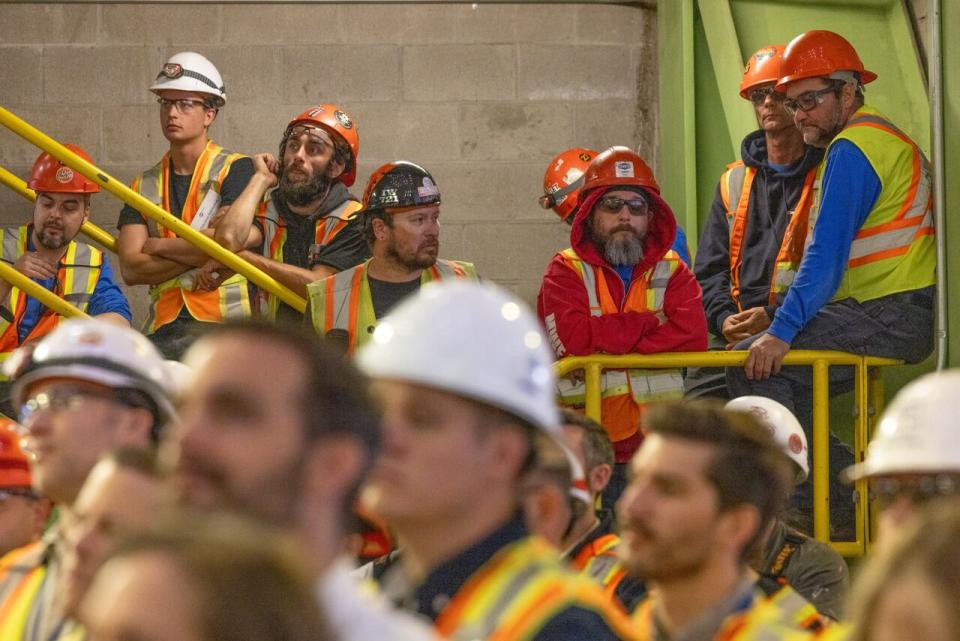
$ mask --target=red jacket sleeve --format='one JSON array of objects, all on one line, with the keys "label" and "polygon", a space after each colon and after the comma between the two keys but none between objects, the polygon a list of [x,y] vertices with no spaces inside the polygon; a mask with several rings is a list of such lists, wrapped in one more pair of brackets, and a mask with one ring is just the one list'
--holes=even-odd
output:
[{"label": "red jacket sleeve", "polygon": [[[558,358],[570,355],[587,355],[595,353],[624,354],[634,352],[639,339],[659,327],[659,320],[654,314],[647,312],[629,312],[591,316],[587,294],[580,276],[559,257],[555,257],[547,268],[538,298],[538,314],[545,328]],[[697,303],[699,306],[699,287],[697,286]],[[702,321],[703,314],[701,309],[700,316]]]},{"label": "red jacket sleeve", "polygon": [[700,286],[691,270],[681,262],[669,281],[665,295],[663,312],[668,321],[640,337],[633,351],[645,354],[674,351],[705,351],[707,347],[707,326],[702,304],[702,294]]}]

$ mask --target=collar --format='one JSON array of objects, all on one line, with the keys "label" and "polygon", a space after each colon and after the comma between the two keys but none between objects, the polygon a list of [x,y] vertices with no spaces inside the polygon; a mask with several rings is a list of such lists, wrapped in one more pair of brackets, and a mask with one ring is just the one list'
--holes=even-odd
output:
[{"label": "collar", "polygon": [[[348,200],[357,200],[340,181],[335,181],[329,188],[326,194],[317,207],[306,219],[312,223],[328,214]],[[279,188],[275,188],[269,193],[278,212],[285,218],[300,219],[306,218],[291,211],[284,199],[280,197]]]},{"label": "collar", "polygon": [[588,546],[598,539],[609,534],[614,532],[614,513],[610,510],[604,510],[598,514],[598,519],[590,530],[575,544],[562,555],[565,560],[573,560]]},{"label": "collar", "polygon": [[654,600],[651,615],[654,638],[658,641],[712,641],[729,617],[742,612],[752,607],[756,598],[755,585],[748,574],[740,582],[730,595],[703,613],[693,621],[683,628],[677,631],[672,638],[668,635],[658,615],[658,609]]}]

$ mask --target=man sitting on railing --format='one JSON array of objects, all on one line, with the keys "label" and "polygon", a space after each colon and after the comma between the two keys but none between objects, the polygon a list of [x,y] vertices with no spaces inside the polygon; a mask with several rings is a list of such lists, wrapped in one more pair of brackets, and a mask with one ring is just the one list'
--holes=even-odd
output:
[{"label": "man sitting on railing", "polygon": [[[625,147],[612,147],[596,157],[587,168],[570,236],[571,247],[557,254],[547,268],[538,298],[538,314],[547,331],[557,357],[600,353],[619,354],[706,350],[706,320],[701,303],[701,289],[690,270],[670,248],[674,240],[676,225],[674,214],[662,198],[651,170],[639,156]],[[603,423],[614,445],[616,466],[609,492],[618,495],[625,481],[625,465],[641,442],[641,410],[646,403],[683,397],[683,382],[679,370],[607,370],[603,378]],[[560,396],[566,405],[582,405],[585,399],[583,381],[560,380]]]}]

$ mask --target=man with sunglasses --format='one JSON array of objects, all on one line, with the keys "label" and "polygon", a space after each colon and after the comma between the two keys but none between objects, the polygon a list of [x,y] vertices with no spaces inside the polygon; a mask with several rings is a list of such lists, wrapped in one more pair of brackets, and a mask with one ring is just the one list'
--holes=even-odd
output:
[{"label": "man with sunglasses", "polygon": [[[740,96],[753,104],[759,128],[744,138],[741,147],[741,160],[731,164],[722,175],[699,243],[694,270],[703,291],[703,302],[710,332],[710,348],[720,350],[766,329],[792,281],[802,256],[814,178],[824,150],[807,145],[784,107],[782,95],[775,92],[784,45],[763,46],[749,58],[740,85]],[[689,368],[685,382],[687,397],[714,396],[727,397],[725,373],[721,368]]]},{"label": "man with sunglasses", "polygon": [[[661,196],[652,172],[641,157],[626,147],[613,147],[599,154],[587,168],[570,235],[571,247],[556,254],[546,270],[538,298],[538,313],[558,358],[569,355],[649,353],[705,350],[707,342],[700,287],[690,270],[672,249],[676,226],[674,214]],[[603,377],[602,421],[613,443],[616,467],[606,496],[615,499],[625,484],[625,466],[641,442],[641,409],[647,403],[679,398],[684,394],[680,370],[607,370]],[[581,379],[560,379],[559,392],[564,405],[583,406],[585,389]]]},{"label": "man with sunglasses", "polygon": [[[923,360],[933,349],[933,307],[936,259],[930,186],[930,165],[917,145],[876,110],[864,104],[863,87],[877,76],[865,69],[855,49],[842,37],[830,31],[810,31],[796,37],[784,52],[777,89],[787,95],[785,103],[807,144],[827,149],[814,184],[807,245],[796,277],[768,329],[743,341],[736,347],[750,350],[745,367],[728,369],[728,386],[732,396],[761,395],[781,402],[799,418],[809,437],[812,408],[812,373],[809,367],[780,368],[789,349],[830,349],[902,359],[911,363]],[[849,390],[853,383],[853,368],[830,368],[831,394]],[[833,447],[830,460],[834,481],[841,468],[854,462],[847,447]],[[833,498],[834,518],[852,517],[852,503]],[[803,505],[811,504],[808,490]]]},{"label": "man with sunglasses", "polygon": [[[225,100],[225,87],[217,68],[202,55],[192,52],[182,52],[170,57],[149,89],[158,96],[162,132],[170,144],[169,150],[157,165],[135,178],[131,187],[144,197],[200,231],[212,236],[217,223],[244,189],[253,174],[253,164],[249,158],[226,150],[210,141],[207,134]],[[118,250],[123,278],[128,285],[146,284],[150,286],[151,308],[145,331],[167,358],[179,358],[202,324],[250,316],[251,306],[246,279],[223,270],[203,253],[167,229],[148,221],[137,211],[127,204],[120,213]]]},{"label": "man with sunglasses", "polygon": [[[131,328],[92,319],[72,319],[60,323],[56,329],[32,347],[21,348],[6,361],[3,369],[13,380],[12,397],[20,409],[19,422],[22,427],[24,449],[30,454],[33,489],[54,501],[62,512],[60,523],[70,520],[71,510],[90,471],[103,454],[118,447],[146,447],[157,442],[164,422],[172,416],[172,384],[163,360],[149,340]],[[64,541],[62,528],[58,525],[50,529],[42,540],[9,553],[0,564],[0,639],[62,639],[68,627],[58,599]]]}]

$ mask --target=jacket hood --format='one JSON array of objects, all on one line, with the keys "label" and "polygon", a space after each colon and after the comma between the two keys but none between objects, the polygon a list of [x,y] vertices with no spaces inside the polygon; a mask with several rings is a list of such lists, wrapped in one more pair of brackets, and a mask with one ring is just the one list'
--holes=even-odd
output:
[{"label": "jacket hood", "polygon": [[[634,274],[645,272],[658,262],[672,246],[675,238],[677,225],[674,213],[660,195],[650,189],[641,188],[653,211],[644,245],[643,259],[634,269]],[[589,229],[591,212],[596,201],[610,190],[623,189],[620,187],[595,189],[582,195],[572,223],[570,237],[571,246],[582,259],[593,265],[607,265],[606,261],[594,243]]]},{"label": "jacket hood", "polygon": [[[765,133],[761,130],[757,130],[748,135],[743,139],[741,147],[741,157],[745,165],[756,169],[765,168],[771,169],[768,160],[767,146]],[[804,175],[821,161],[826,150],[805,145],[805,153],[800,162],[796,163],[786,171],[778,174],[781,178],[788,178],[799,175]]]}]

